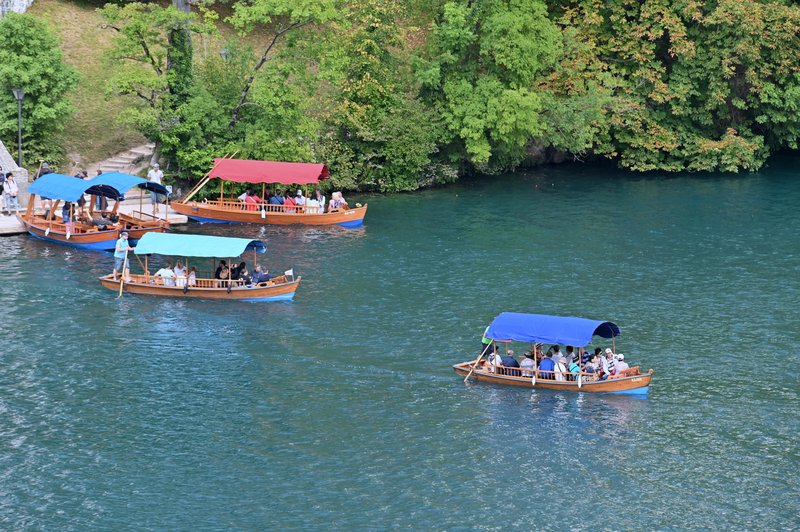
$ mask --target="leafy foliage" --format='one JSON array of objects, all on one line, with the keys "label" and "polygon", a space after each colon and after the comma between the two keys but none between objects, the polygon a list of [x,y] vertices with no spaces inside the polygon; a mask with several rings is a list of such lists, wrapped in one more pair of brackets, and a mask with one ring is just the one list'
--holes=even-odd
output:
[{"label": "leafy foliage", "polygon": [[453,157],[465,156],[469,162],[486,171],[504,169],[517,163],[523,158],[525,147],[530,139],[543,135],[545,124],[542,115],[543,99],[532,87],[538,76],[546,73],[555,63],[559,50],[560,41],[558,28],[549,20],[545,4],[540,0],[492,0],[476,3],[465,0],[454,0],[445,4],[432,32],[428,52],[418,65],[419,78],[426,90],[426,94],[444,121],[447,133],[445,140],[458,150]]},{"label": "leafy foliage", "polygon": [[63,155],[62,149],[54,140],[54,134],[63,129],[63,124],[73,110],[72,104],[64,95],[78,83],[79,76],[76,71],[65,63],[57,40],[48,27],[30,15],[10,13],[0,20],[0,136],[12,151],[16,149],[18,125],[18,104],[10,89],[18,87],[24,89],[23,112],[23,142],[24,158],[29,164],[39,160],[58,161]]}]

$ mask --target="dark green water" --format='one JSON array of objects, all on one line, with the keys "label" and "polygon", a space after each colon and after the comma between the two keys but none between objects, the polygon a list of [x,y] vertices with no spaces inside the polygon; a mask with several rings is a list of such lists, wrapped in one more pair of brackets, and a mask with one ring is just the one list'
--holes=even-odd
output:
[{"label": "dark green water", "polygon": [[[111,269],[111,255],[76,251],[21,237],[0,239],[2,330],[0,380],[0,526],[4,529],[86,530],[165,529],[506,529],[795,529],[800,527],[799,432],[800,185],[796,159],[786,159],[757,175],[725,177],[681,176],[631,176],[614,170],[566,166],[410,195],[372,198],[363,230],[197,225],[181,230],[265,238],[270,248],[266,260],[275,271],[292,267],[305,278],[294,302],[246,304],[181,301],[131,296],[118,300],[94,280]],[[617,346],[633,362],[656,371],[650,398],[559,393],[463,384],[450,365],[471,358],[485,324],[503,309],[615,320],[624,332]]]}]

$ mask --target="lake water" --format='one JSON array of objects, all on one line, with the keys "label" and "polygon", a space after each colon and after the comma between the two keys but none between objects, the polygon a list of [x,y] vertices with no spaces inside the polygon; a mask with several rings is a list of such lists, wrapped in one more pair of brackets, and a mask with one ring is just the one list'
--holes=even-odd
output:
[{"label": "lake water", "polygon": [[[365,226],[361,229],[193,225],[179,231],[264,238],[270,248],[264,260],[276,272],[292,267],[304,279],[293,302],[249,303],[182,301],[127,295],[119,299],[95,280],[112,269],[111,254],[78,251],[21,237],[0,238],[2,332],[0,382],[0,525],[4,529],[84,530],[89,529],[414,529],[800,529],[800,453],[798,442],[800,263],[800,158],[784,158],[758,174],[731,176],[638,176],[607,168],[569,165],[463,183],[445,189],[385,197],[352,197],[370,204]],[[475,357],[481,332],[494,316],[504,310],[611,319],[623,329],[617,345],[629,361],[656,370],[649,398],[562,393],[462,383],[450,365]]]}]

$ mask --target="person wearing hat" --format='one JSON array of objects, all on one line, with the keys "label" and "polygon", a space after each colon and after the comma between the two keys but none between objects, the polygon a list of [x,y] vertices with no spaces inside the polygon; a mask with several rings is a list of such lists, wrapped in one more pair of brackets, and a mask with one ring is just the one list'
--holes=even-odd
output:
[{"label": "person wearing hat", "polygon": [[624,354],[620,353],[617,356],[617,361],[615,367],[615,375],[617,375],[628,369],[630,367],[625,361]]},{"label": "person wearing hat", "polygon": [[127,252],[135,249],[128,244],[128,232],[123,230],[120,234],[120,238],[116,242],[114,255],[115,261],[113,275],[113,279],[117,281],[117,272],[122,272],[123,276],[125,276],[124,270]]},{"label": "person wearing hat", "polygon": [[[161,185],[163,178],[163,173],[160,169],[160,165],[156,163],[152,165],[152,169],[148,172],[147,176],[150,181],[154,183]],[[158,212],[158,205],[162,200],[161,198],[162,194],[156,193],[151,191],[151,202],[154,207],[155,212]]]},{"label": "person wearing hat", "polygon": [[[305,206],[306,204],[306,198],[305,198],[301,189],[298,189],[296,193],[295,201],[296,205],[301,206]],[[302,209],[299,209],[300,212],[302,212]]]},{"label": "person wearing hat", "polygon": [[610,348],[605,348],[605,356],[601,360],[603,377],[602,375],[601,379],[603,379],[614,374],[615,366],[615,362],[613,352]]}]

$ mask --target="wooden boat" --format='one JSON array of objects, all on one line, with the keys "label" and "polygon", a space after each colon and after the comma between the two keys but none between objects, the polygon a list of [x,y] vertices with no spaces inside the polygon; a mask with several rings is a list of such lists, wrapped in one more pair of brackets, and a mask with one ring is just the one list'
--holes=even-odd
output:
[{"label": "wooden boat", "polygon": [[[28,189],[31,194],[26,212],[17,216],[30,235],[47,241],[84,249],[97,250],[108,250],[113,249],[121,231],[128,231],[132,243],[148,232],[161,232],[169,228],[169,221],[144,212],[142,208],[130,214],[122,214],[117,211],[125,193],[133,187],[154,191],[166,195],[168,191],[162,185],[134,176],[114,172],[101,175],[89,180],[53,173],[44,175],[32,183]],[[95,216],[95,197],[111,198],[116,202],[110,212]],[[48,213],[37,214],[34,209],[36,195],[54,202]],[[75,206],[85,195],[90,194],[89,206],[85,210],[85,218],[78,218]],[[58,213],[62,202],[70,202],[70,221],[65,223]]]},{"label": "wooden boat", "polygon": [[102,286],[115,291],[147,295],[197,299],[248,301],[254,302],[288,300],[292,300],[301,280],[299,276],[294,278],[293,269],[260,284],[249,285],[244,281],[230,278],[224,279],[215,279],[212,275],[216,261],[206,277],[199,276],[193,280],[184,278],[168,284],[164,279],[149,273],[149,254],[187,257],[187,269],[189,268],[188,257],[226,258],[239,257],[248,250],[253,250],[254,254],[266,252],[266,247],[260,240],[167,233],[146,233],[136,245],[134,252],[137,256],[144,255],[143,272],[138,274],[124,273],[124,279],[115,279],[111,274],[98,278]]},{"label": "wooden boat", "polygon": [[[269,204],[265,196],[267,184],[296,185],[306,187],[305,198],[309,197],[308,185],[316,184],[330,176],[326,165],[322,164],[244,160],[224,158],[215,160],[213,169],[180,201],[172,203],[172,208],[177,212],[200,222],[233,223],[328,225],[336,224],[347,227],[361,227],[368,205],[352,207],[346,205],[339,209],[329,210],[326,206],[318,207]],[[245,203],[233,197],[225,198],[226,182],[231,182],[231,197],[233,193],[233,183],[261,184],[261,201],[256,203]],[[191,200],[210,180],[216,178],[220,179],[219,199],[207,199],[199,202]]]},{"label": "wooden boat", "polygon": [[584,371],[583,366],[578,374],[562,373],[564,381],[553,378],[560,372],[541,371],[535,368],[506,367],[490,363],[484,357],[495,348],[497,342],[505,343],[507,349],[510,342],[545,343],[586,347],[595,336],[614,340],[620,333],[619,327],[611,322],[578,318],[504,312],[497,316],[486,330],[485,337],[491,340],[476,360],[454,364],[453,369],[467,380],[530,388],[579,392],[612,393],[646,395],[649,391],[653,370],[643,373],[637,365],[603,380],[599,380],[597,374]]}]

